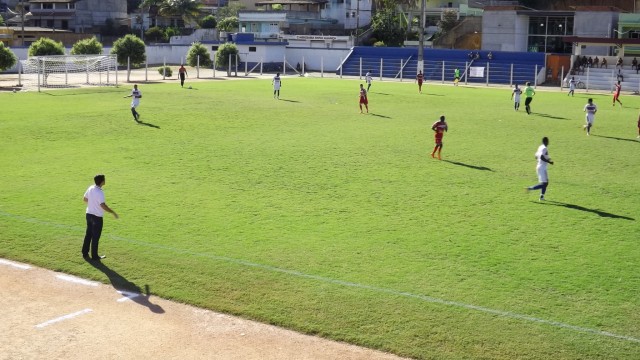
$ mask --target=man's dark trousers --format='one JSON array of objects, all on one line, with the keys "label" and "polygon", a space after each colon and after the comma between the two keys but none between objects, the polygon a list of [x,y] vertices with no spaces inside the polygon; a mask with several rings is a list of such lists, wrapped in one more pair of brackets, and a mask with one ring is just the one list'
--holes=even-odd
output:
[{"label": "man's dark trousers", "polygon": [[87,213],[86,216],[87,225],[86,234],[84,240],[82,251],[83,256],[89,256],[89,249],[91,246],[91,256],[94,260],[99,258],[98,250],[98,246],[103,226],[103,218],[92,214]]}]

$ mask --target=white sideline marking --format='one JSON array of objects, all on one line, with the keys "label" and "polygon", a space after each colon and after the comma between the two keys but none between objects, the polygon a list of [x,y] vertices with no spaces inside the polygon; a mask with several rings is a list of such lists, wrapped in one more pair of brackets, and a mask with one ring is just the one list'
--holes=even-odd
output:
[{"label": "white sideline marking", "polygon": [[26,270],[31,269],[31,266],[14,262],[3,259],[0,259],[0,264],[11,266],[22,270]]},{"label": "white sideline marking", "polygon": [[93,311],[92,310],[88,308],[83,310],[73,313],[56,318],[37,325],[34,327],[39,328],[43,328],[50,325],[58,322],[76,317]]},{"label": "white sideline marking", "polygon": [[84,285],[97,287],[99,283],[68,275],[58,274],[60,275],[56,275],[56,277],[62,280],[80,284]]},{"label": "white sideline marking", "polygon": [[117,302],[123,302],[140,296],[143,294],[119,290],[117,292],[123,295],[124,295],[124,297],[117,300]]},{"label": "white sideline marking", "polygon": [[[189,255],[233,263],[250,267],[286,274],[294,276],[342,286],[363,289],[375,292],[416,299],[431,303],[457,307],[524,321],[543,324],[559,328],[571,330],[578,332],[613,338],[636,343],[640,343],[640,338],[617,334],[605,331],[572,325],[556,321],[543,319],[521,314],[453,301],[433,297],[394,290],[329,278],[271,266],[249,262],[244,260],[189,251],[116,236],[108,235],[112,239],[146,247],[170,251],[174,253]],[[84,233],[84,228],[53,223],[7,213],[0,211],[0,216],[16,219],[26,222],[79,231]]]}]

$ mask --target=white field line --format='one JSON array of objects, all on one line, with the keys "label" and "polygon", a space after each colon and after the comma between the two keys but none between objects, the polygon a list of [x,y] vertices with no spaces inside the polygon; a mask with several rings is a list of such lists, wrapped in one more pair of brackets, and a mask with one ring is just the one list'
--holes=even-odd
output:
[{"label": "white field line", "polygon": [[[292,270],[284,269],[267,265],[249,262],[244,260],[202,253],[145,242],[112,235],[108,235],[112,239],[145,247],[164,250],[178,254],[182,254],[233,263],[241,265],[313,280],[342,286],[361,289],[403,297],[417,299],[425,302],[461,308],[523,321],[542,324],[564,329],[637,343],[640,343],[640,338],[612,333],[607,331],[577,326],[561,322],[534,317],[527,315],[448,300],[417,294],[340,280],[333,279]],[[84,233],[84,228],[54,223],[7,213],[0,211],[0,216],[6,217],[26,222],[80,231]]]},{"label": "white field line", "polygon": [[73,313],[56,318],[37,325],[34,327],[39,328],[43,328],[58,322],[73,318],[93,311],[92,310],[88,308],[83,310]]},{"label": "white field line", "polygon": [[22,270],[26,270],[31,269],[31,266],[14,262],[3,259],[0,259],[0,264],[9,266],[17,268]]},{"label": "white field line", "polygon": [[56,278],[66,281],[80,284],[90,286],[97,287],[99,283],[68,275],[59,274],[55,276],[57,277]]}]

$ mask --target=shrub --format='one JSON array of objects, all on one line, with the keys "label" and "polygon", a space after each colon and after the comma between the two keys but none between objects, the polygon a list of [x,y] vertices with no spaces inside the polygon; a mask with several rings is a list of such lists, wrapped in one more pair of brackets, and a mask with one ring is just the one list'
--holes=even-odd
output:
[{"label": "shrub", "polygon": [[51,39],[43,37],[39,39],[31,44],[28,50],[28,56],[36,56],[59,55],[65,55],[64,45],[60,42],[57,42]]},{"label": "shrub", "polygon": [[[116,54],[118,59],[118,63],[122,65],[126,65],[129,58],[130,62],[133,66],[144,63],[146,59],[146,49],[143,41],[135,35],[129,34],[115,41],[111,50],[111,54]],[[127,71],[127,82],[130,78],[130,71]]]},{"label": "shrub", "polygon": [[16,64],[17,60],[17,58],[13,52],[7,47],[5,47],[4,43],[0,41],[0,71],[8,69],[12,67]]},{"label": "shrub", "polygon": [[227,73],[229,77],[231,72],[231,67],[229,63],[229,55],[238,55],[238,49],[236,45],[231,43],[226,43],[221,45],[216,53],[216,66],[223,67],[227,67]]},{"label": "shrub", "polygon": [[212,15],[206,15],[200,22],[200,24],[201,28],[206,29],[215,29],[217,25],[217,21],[215,17]]},{"label": "shrub", "polygon": [[222,19],[217,26],[218,30],[228,32],[234,31],[234,30],[238,29],[239,24],[238,17],[234,16],[233,16]]},{"label": "shrub", "polygon": [[157,42],[166,40],[164,30],[159,27],[155,26],[157,27],[152,27],[148,29],[145,33],[145,38],[146,36],[147,41],[153,42]]},{"label": "shrub", "polygon": [[158,71],[160,75],[163,75],[167,77],[171,77],[172,75],[172,70],[169,66],[166,66],[158,68]]},{"label": "shrub", "polygon": [[71,50],[71,55],[97,55],[102,54],[103,50],[103,45],[99,42],[95,36],[89,39],[83,39],[76,42],[73,46]]},{"label": "shrub", "polygon": [[209,67],[213,64],[210,58],[210,54],[207,47],[198,42],[194,42],[188,51],[186,63],[190,66],[194,67],[198,65],[198,57],[198,55],[200,59],[199,61],[199,65],[203,67]]}]

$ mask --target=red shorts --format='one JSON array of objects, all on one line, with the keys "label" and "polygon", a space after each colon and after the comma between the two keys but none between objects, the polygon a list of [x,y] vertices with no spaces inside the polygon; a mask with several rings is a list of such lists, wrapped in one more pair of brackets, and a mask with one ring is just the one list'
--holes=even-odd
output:
[{"label": "red shorts", "polygon": [[418,85],[422,85],[423,83],[424,82],[420,80],[416,83],[418,83]]},{"label": "red shorts", "polygon": [[368,105],[368,99],[366,98],[361,97],[359,101],[360,104],[363,104]]},{"label": "red shorts", "polygon": [[620,95],[620,93],[616,93],[613,95],[613,99],[614,101],[618,99]]},{"label": "red shorts", "polygon": [[443,134],[438,134],[438,132],[435,136],[435,143],[438,145],[442,144]]}]

